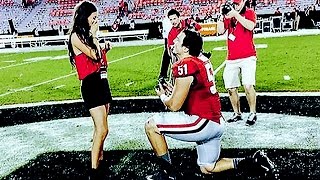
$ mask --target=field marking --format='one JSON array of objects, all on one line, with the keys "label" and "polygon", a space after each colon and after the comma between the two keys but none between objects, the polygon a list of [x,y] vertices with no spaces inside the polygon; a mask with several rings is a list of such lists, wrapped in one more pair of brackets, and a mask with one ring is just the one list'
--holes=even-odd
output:
[{"label": "field marking", "polygon": [[110,62],[110,64],[114,62],[116,62],[120,61],[124,59],[130,58],[144,53],[155,50],[156,49],[158,49],[164,46],[159,46],[157,47],[143,51],[138,53],[127,56],[124,57]]},{"label": "field marking", "polygon": [[11,94],[22,91],[26,91],[31,89],[31,88],[39,86],[45,84],[58,80],[71,76],[76,74],[77,73],[73,73],[66,75],[56,78],[46,81],[36,84],[22,88],[18,89],[14,89],[6,93],[2,94],[0,94],[0,98],[1,97]]},{"label": "field marking", "polygon": [[5,58],[13,56],[18,54],[22,54],[20,53],[10,53],[12,54],[5,55],[0,58]]},{"label": "field marking", "polygon": [[215,75],[225,66],[226,62],[225,60],[224,62],[219,65],[214,71],[214,75]]},{"label": "field marking", "polygon": [[49,56],[39,57],[26,59],[22,60],[25,61],[25,62],[17,64],[14,64],[6,66],[0,67],[0,70],[8,68],[13,67],[19,66],[32,63],[41,61],[50,60],[58,60],[68,58],[68,56],[66,55],[62,55],[60,56],[53,56],[55,57]]},{"label": "field marking", "polygon": [[31,62],[29,61],[35,62],[43,60],[48,60],[52,58],[51,56],[43,56],[39,57],[35,57],[22,60],[25,62]]},{"label": "field marking", "polygon": [[[6,66],[2,67],[0,67],[0,70],[8,68],[13,67],[19,66],[36,62],[40,61],[49,60],[57,60],[67,58],[69,57],[66,55],[60,55],[62,56],[57,56],[53,57],[49,56],[41,57],[31,58],[23,60],[23,61],[27,61],[27,62],[16,64]],[[119,59],[109,62],[111,64],[113,62],[121,61],[121,60],[133,57],[147,52],[152,51],[159,48],[163,47],[164,46],[159,46],[157,47],[143,51],[138,53],[123,57]]]},{"label": "field marking", "polygon": [[[29,90],[32,88],[45,84],[53,82],[76,74],[77,73],[73,73],[66,75],[62,76],[46,81],[29,86],[17,89],[12,89],[11,91],[1,94],[0,93],[0,97],[1,97],[12,94],[17,92]],[[159,46],[157,47],[143,51],[127,56],[124,57],[113,61],[110,61],[109,64],[130,58],[147,52],[163,47],[164,46]],[[30,62],[25,62],[28,63],[32,63]]]},{"label": "field marking", "polygon": [[[87,151],[91,145],[92,121],[89,117],[82,117],[78,118],[63,119],[27,124],[23,124],[16,126],[8,126],[0,128],[0,145],[0,152],[3,152],[0,158],[0,178],[9,174],[16,169],[26,164],[37,156],[47,152],[72,151]],[[290,149],[297,150],[306,149],[315,150],[320,148],[320,144],[316,140],[320,138],[320,132],[319,130],[320,122],[317,117],[294,116],[282,114],[268,113],[259,113],[259,122],[253,128],[244,126],[242,123],[229,123],[225,124],[226,130],[223,135],[222,144],[225,149],[248,149],[252,148],[285,149]],[[136,113],[112,114],[108,120],[110,129],[118,130],[108,134],[108,146],[103,147],[105,151],[118,150],[133,150],[128,153],[128,157],[120,158],[125,162],[136,155],[134,150],[150,150],[150,146],[145,137],[143,124],[146,119],[155,114],[161,113],[150,112],[148,113]],[[194,149],[194,144],[175,140],[168,137],[168,144],[174,149]],[[119,163],[110,168],[115,171],[122,169],[124,164]],[[231,117],[233,112],[221,112],[226,117]],[[125,119],[131,119],[130,124],[124,122]],[[260,136],[262,131],[265,136]],[[301,127],[296,127],[298,123]],[[248,115],[248,112],[243,115]],[[10,146],[10,151],[7,150]],[[170,114],[176,112],[169,112]]]},{"label": "field marking", "polygon": [[0,67],[0,70],[8,68],[22,65],[29,64],[34,62],[36,61],[31,61],[22,63],[16,64],[14,64],[2,67]]},{"label": "field marking", "polygon": [[50,59],[54,60],[67,59],[69,59],[69,56],[67,55],[61,55],[59,56],[55,56]]},{"label": "field marking", "polygon": [[[268,48],[268,45],[266,44],[255,44],[255,48],[258,49],[264,49]],[[222,47],[216,47],[212,49],[215,51],[226,51],[227,50],[227,46],[220,46]]]},{"label": "field marking", "polygon": [[50,60],[52,59],[45,58],[47,59],[31,60],[29,58],[29,61],[23,63],[8,65],[9,66],[0,67],[0,70],[8,68],[13,67],[19,66],[32,63],[41,61]]},{"label": "field marking", "polygon": [[58,89],[64,87],[66,85],[61,85],[54,87],[54,89]]},{"label": "field marking", "polygon": [[17,61],[15,60],[6,60],[1,62],[8,63],[12,63]]},{"label": "field marking", "polygon": [[[225,60],[223,63],[214,70],[214,75],[215,75],[225,66],[226,62]],[[266,44],[256,44],[255,47],[259,49],[262,48],[268,48],[268,45]],[[217,47],[212,49],[218,51],[223,51],[227,50],[227,47],[225,46],[221,47]]]}]

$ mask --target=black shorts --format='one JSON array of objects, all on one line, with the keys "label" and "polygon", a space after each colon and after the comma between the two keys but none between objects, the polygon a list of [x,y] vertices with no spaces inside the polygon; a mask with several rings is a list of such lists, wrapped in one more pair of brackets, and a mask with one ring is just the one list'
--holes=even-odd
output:
[{"label": "black shorts", "polygon": [[112,100],[111,92],[110,89],[109,84],[107,79],[101,79],[100,77],[100,73],[95,72],[89,75],[82,80],[81,91],[82,97],[84,101],[86,107],[89,109],[110,103]]}]

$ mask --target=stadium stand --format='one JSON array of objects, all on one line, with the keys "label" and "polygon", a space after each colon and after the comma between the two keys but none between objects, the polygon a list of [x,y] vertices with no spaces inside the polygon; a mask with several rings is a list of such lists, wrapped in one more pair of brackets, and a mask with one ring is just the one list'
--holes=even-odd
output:
[{"label": "stadium stand", "polygon": [[[106,1],[100,0],[93,0],[98,6],[100,14],[100,27],[105,27],[110,26],[118,19],[120,19],[120,25],[128,24],[132,19],[137,24],[155,22],[161,22],[161,21],[165,15],[164,13],[166,9],[174,8],[181,12],[182,17],[186,17],[195,16],[199,19],[209,16],[215,18],[220,6],[227,1],[225,0],[122,0],[125,4],[123,11],[119,12],[120,10],[121,1],[117,0],[110,0]],[[0,0],[0,12],[2,16],[2,20],[0,23],[0,34],[8,34],[9,27],[8,22],[9,18],[13,20],[14,25],[18,32],[30,32],[36,29],[39,31],[56,30],[60,28],[66,29],[70,26],[74,5],[80,1],[78,0],[38,0],[30,6],[24,7],[20,0]],[[301,9],[299,10],[308,9],[314,2],[314,0],[257,0],[256,11],[258,15],[272,15],[278,6],[284,14],[286,12],[291,12],[294,7]],[[318,20],[313,20],[315,25],[317,25]]]},{"label": "stadium stand", "polygon": [[[33,37],[27,36],[22,36],[18,38],[14,38],[14,36],[12,35],[1,35],[0,38],[0,48],[7,48],[5,47],[13,48],[20,47],[18,48],[31,47],[42,47],[54,45],[66,45],[68,41],[68,35],[54,36]],[[110,41],[115,40],[119,42],[123,42],[125,40],[123,39],[131,38],[135,40],[146,40],[148,36],[149,32],[148,30],[136,30],[132,31],[128,31],[114,32],[105,33],[103,32],[99,33],[99,42],[103,43],[104,42],[108,40]]]}]

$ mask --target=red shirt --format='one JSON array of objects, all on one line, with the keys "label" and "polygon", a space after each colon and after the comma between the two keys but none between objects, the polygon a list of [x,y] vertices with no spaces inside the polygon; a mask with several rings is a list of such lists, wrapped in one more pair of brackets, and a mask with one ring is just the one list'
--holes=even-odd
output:
[{"label": "red shirt", "polygon": [[122,0],[119,2],[119,7],[123,8],[124,6],[124,1]]},{"label": "red shirt", "polygon": [[181,27],[172,27],[168,35],[168,46],[170,49],[170,46],[174,44],[173,42],[174,40],[179,34],[181,32],[185,29],[187,28],[187,24],[195,23],[195,28],[198,32],[201,28],[201,25],[190,19],[186,19],[181,21]]},{"label": "red shirt", "polygon": [[[85,54],[83,53],[79,54],[74,57],[77,71],[79,80],[83,80],[86,76],[95,72],[98,72],[100,69],[102,61],[95,61],[93,60]],[[106,51],[104,50],[102,50],[102,56],[103,62],[107,65]]]},{"label": "red shirt", "polygon": [[211,63],[208,59],[202,60],[196,57],[188,57],[174,63],[172,69],[174,78],[190,76],[194,76],[194,81],[191,86],[186,100],[185,101],[183,107],[184,112],[189,115],[196,115],[202,118],[208,119],[218,123],[220,123],[221,109],[220,99],[216,87],[213,73],[213,69]]},{"label": "red shirt", "polygon": [[[242,24],[238,22],[233,18],[231,19],[225,19],[224,24],[225,27],[228,31],[228,36],[229,38],[232,33],[235,37],[234,41],[233,41],[228,38],[227,42],[228,46],[228,54],[227,59],[229,60],[233,60],[250,57],[251,56],[256,56],[256,52],[253,40],[253,31],[251,31],[242,26]],[[243,15],[245,18],[256,23],[256,15],[253,9],[247,9]],[[231,26],[231,21],[234,21],[236,24],[235,28]]]}]

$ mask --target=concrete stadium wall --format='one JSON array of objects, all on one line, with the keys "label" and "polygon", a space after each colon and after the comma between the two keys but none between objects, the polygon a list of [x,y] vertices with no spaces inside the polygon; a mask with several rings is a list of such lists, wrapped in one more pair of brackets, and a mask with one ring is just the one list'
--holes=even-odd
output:
[{"label": "concrete stadium wall", "polygon": [[[20,124],[60,119],[80,117],[90,117],[90,113],[86,110],[82,101],[78,100],[79,101],[57,102],[41,104],[37,104],[6,106],[0,107],[0,127],[16,125]],[[305,116],[320,117],[320,97],[319,93],[311,96],[292,94],[294,95],[287,95],[283,96],[263,94],[257,96],[257,113],[274,113]],[[159,112],[166,111],[158,97],[140,97],[138,98],[114,98],[110,110],[110,114],[129,113],[154,112]],[[221,95],[222,112],[223,111],[231,112],[232,110],[228,95]],[[240,96],[241,104],[241,108],[243,112],[248,112],[248,105],[245,96]]]}]

